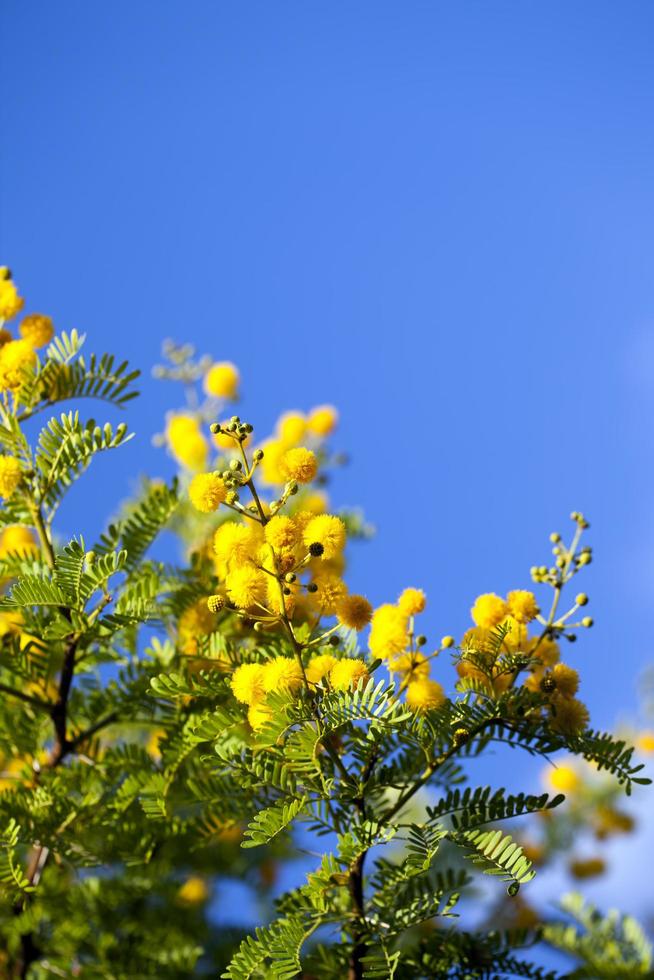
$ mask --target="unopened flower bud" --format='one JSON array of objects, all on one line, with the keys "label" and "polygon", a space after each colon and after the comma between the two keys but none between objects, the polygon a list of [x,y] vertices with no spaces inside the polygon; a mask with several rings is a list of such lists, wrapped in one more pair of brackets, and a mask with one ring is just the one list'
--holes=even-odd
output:
[{"label": "unopened flower bud", "polygon": [[593,618],[591,617],[584,617],[581,622],[583,627],[588,628],[592,627],[594,622]]},{"label": "unopened flower bud", "polygon": [[575,599],[576,605],[581,606],[585,606],[588,602],[588,596],[584,593],[579,593]]},{"label": "unopened flower bud", "polygon": [[463,727],[458,727],[460,728],[456,728],[453,734],[453,743],[455,747],[459,747],[465,744],[468,740],[470,736],[469,730]]},{"label": "unopened flower bud", "polygon": [[445,635],[441,640],[441,646],[446,649],[454,646],[455,642],[454,636],[449,635]]},{"label": "unopened flower bud", "polygon": [[212,613],[216,613],[223,609],[225,605],[225,601],[223,596],[219,595],[212,595],[207,598],[207,607]]}]

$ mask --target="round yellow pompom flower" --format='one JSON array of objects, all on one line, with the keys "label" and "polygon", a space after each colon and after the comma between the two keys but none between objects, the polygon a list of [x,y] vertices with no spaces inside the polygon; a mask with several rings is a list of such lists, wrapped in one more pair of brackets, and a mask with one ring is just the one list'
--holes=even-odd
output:
[{"label": "round yellow pompom flower", "polygon": [[36,362],[36,355],[31,345],[25,340],[12,340],[0,347],[0,389],[15,390],[20,388],[24,380],[25,372],[34,366]]},{"label": "round yellow pompom flower", "polygon": [[407,617],[398,607],[388,604],[384,604],[376,609],[373,614],[369,645],[371,653],[376,657],[384,659],[403,652],[406,648],[408,640],[407,635]]},{"label": "round yellow pompom flower", "polygon": [[346,691],[354,689],[357,687],[360,681],[366,682],[369,676],[367,666],[363,660],[345,658],[336,662],[329,674],[329,679],[332,686],[335,690]]},{"label": "round yellow pompom flower", "polygon": [[227,521],[216,530],[213,543],[213,547],[221,575],[227,570],[239,567],[245,564],[255,556],[261,544],[261,534],[259,525],[246,525],[232,521]]},{"label": "round yellow pompom flower", "polygon": [[210,367],[204,379],[204,385],[206,393],[215,397],[234,400],[237,396],[240,377],[239,372],[235,365],[230,362],[217,362]]},{"label": "round yellow pompom flower", "polygon": [[337,556],[344,548],[346,541],[346,529],[342,520],[334,515],[322,514],[311,518],[304,527],[303,538],[306,545],[311,550],[312,545],[318,545],[322,547],[322,553],[318,556],[327,561]]},{"label": "round yellow pompom flower", "polygon": [[337,662],[337,658],[329,654],[321,654],[312,658],[307,665],[305,673],[309,683],[316,684],[322,681],[330,672],[333,667]]},{"label": "round yellow pompom flower", "polygon": [[281,443],[287,448],[296,445],[304,438],[306,431],[306,419],[300,412],[286,412],[278,419],[276,427],[276,433]]},{"label": "round yellow pompom flower", "polygon": [[373,611],[370,603],[364,596],[358,595],[348,595],[337,603],[335,609],[336,615],[340,623],[347,627],[358,631],[362,630],[370,623]]},{"label": "round yellow pompom flower", "polygon": [[11,278],[0,278],[0,320],[10,320],[23,308],[24,302],[23,298],[19,294],[17,289]]},{"label": "round yellow pompom flower", "polygon": [[243,565],[230,571],[226,580],[226,587],[228,595],[238,608],[246,609],[263,599],[266,585],[265,576],[253,565]]},{"label": "round yellow pompom flower", "polygon": [[204,879],[198,876],[191,876],[182,884],[177,893],[177,897],[180,902],[186,905],[197,905],[203,903],[209,897],[209,889]]},{"label": "round yellow pompom flower", "polygon": [[551,724],[554,729],[565,735],[572,735],[581,733],[588,727],[589,719],[589,713],[585,704],[574,698],[557,698],[552,704]]},{"label": "round yellow pompom flower", "polygon": [[0,497],[7,499],[12,495],[20,483],[22,478],[22,470],[19,461],[13,457],[4,455],[0,455]]},{"label": "round yellow pompom flower", "polygon": [[239,702],[251,705],[262,699],[264,694],[263,683],[263,665],[256,663],[243,663],[234,671],[230,683],[233,694]]},{"label": "round yellow pompom flower", "polygon": [[398,606],[405,615],[410,616],[423,612],[426,606],[426,598],[425,594],[422,590],[414,588],[407,588],[400,595],[398,601]]},{"label": "round yellow pompom flower", "polygon": [[556,684],[555,692],[565,698],[571,698],[575,696],[579,687],[579,675],[576,670],[563,663],[558,663],[552,668],[551,675]]},{"label": "round yellow pompom flower", "polygon": [[525,624],[530,622],[537,616],[539,609],[535,596],[532,592],[525,590],[515,590],[508,593],[507,598],[507,602],[509,613],[519,622]]},{"label": "round yellow pompom flower", "polygon": [[654,731],[644,731],[639,734],[636,739],[636,747],[639,751],[647,754],[654,753]]},{"label": "round yellow pompom flower", "polygon": [[314,577],[314,583],[317,587],[317,591],[312,596],[313,601],[320,610],[322,614],[329,615],[335,614],[339,605],[347,594],[347,587],[343,581],[336,575],[327,573]]},{"label": "round yellow pompom flower", "polygon": [[581,784],[581,780],[577,771],[569,765],[561,765],[547,771],[546,781],[551,788],[559,792],[572,793],[578,789]]},{"label": "round yellow pompom flower", "polygon": [[22,338],[28,342],[34,348],[40,348],[51,342],[54,335],[54,328],[52,319],[48,316],[41,314],[33,314],[24,317],[19,326],[19,332]]},{"label": "round yellow pompom flower", "polygon": [[287,481],[295,481],[298,483],[305,484],[310,482],[316,477],[318,466],[317,459],[314,452],[304,447],[297,447],[299,448],[290,449],[285,452],[280,462],[280,468]]},{"label": "round yellow pompom flower", "polygon": [[215,473],[198,474],[194,476],[189,486],[189,497],[194,507],[202,513],[208,513],[216,511],[225,500],[227,491],[220,475]]},{"label": "round yellow pompom flower", "polygon": [[437,707],[445,701],[444,690],[440,684],[427,678],[420,678],[409,683],[406,693],[406,703],[413,711],[424,711]]},{"label": "round yellow pompom flower", "polygon": [[476,600],[471,610],[471,616],[476,625],[488,629],[498,625],[507,615],[507,606],[504,600],[495,594],[490,593],[480,595]]},{"label": "round yellow pompom flower", "polygon": [[0,557],[10,553],[33,554],[38,553],[38,545],[32,531],[28,528],[22,525],[13,525],[5,528],[0,534]]},{"label": "round yellow pompom flower", "polygon": [[198,421],[192,415],[172,413],[168,418],[165,435],[170,452],[177,462],[191,470],[201,470],[205,468],[208,454],[208,443],[201,431]]},{"label": "round yellow pompom flower", "polygon": [[332,405],[322,405],[314,408],[310,413],[307,422],[307,427],[312,434],[321,437],[326,437],[332,433],[336,427],[338,420],[338,412]]},{"label": "round yellow pompom flower", "polygon": [[300,689],[303,683],[303,676],[301,667],[296,659],[279,656],[271,660],[264,665],[263,672],[263,685],[266,692],[294,693]]},{"label": "round yellow pompom flower", "polygon": [[265,539],[275,550],[280,551],[288,550],[293,548],[297,542],[299,535],[297,526],[293,519],[285,516],[277,515],[270,519],[265,528]]}]

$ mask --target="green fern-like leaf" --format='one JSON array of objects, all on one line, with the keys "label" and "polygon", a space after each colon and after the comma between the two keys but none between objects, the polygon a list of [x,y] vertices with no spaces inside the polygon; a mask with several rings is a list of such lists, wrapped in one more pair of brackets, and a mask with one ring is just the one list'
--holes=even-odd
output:
[{"label": "green fern-like leaf", "polygon": [[529,881],[536,875],[531,862],[524,854],[522,848],[507,835],[498,830],[475,830],[449,835],[450,840],[466,850],[471,850],[470,859],[487,874],[502,877],[503,880],[511,883],[513,887],[511,891],[515,893],[520,885]]},{"label": "green fern-like leaf", "polygon": [[251,848],[267,843],[288,827],[297,816],[305,807],[307,801],[305,796],[299,799],[287,800],[281,800],[256,814],[244,832],[244,837],[250,839],[244,839],[240,845],[244,848]]}]

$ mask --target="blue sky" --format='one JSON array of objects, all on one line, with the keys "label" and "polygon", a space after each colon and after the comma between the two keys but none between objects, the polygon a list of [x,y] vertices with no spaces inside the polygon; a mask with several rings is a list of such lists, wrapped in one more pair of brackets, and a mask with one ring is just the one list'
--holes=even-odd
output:
[{"label": "blue sky", "polygon": [[379,535],[354,555],[351,581],[377,602],[393,598],[405,584],[423,585],[431,601],[425,630],[434,637],[464,630],[475,594],[527,586],[529,565],[548,560],[548,532],[567,529],[570,509],[582,509],[591,520],[596,559],[583,580],[597,624],[569,656],[583,674],[582,693],[598,726],[635,714],[637,674],[654,659],[650,611],[654,594],[654,516],[651,505],[654,348],[653,5],[631,2],[311,3],[126,2],[45,4],[7,0],[2,4],[0,246],[32,308],[52,313],[59,328],[87,330],[91,346],[126,354],[145,370],[144,397],[131,411],[140,438],[98,465],[92,491],[80,489],[66,517],[73,533],[81,520],[89,534],[129,488],[136,470],[167,473],[172,467],[149,443],[170,403],[170,390],[148,378],[164,335],[195,342],[201,350],[241,365],[247,417],[266,433],[280,410],[333,401],[342,413],[339,443],[353,458],[333,488],[337,504],[363,504]]}]

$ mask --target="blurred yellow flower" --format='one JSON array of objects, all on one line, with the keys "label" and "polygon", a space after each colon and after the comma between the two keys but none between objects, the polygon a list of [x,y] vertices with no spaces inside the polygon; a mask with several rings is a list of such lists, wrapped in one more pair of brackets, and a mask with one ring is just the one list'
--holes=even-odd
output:
[{"label": "blurred yellow flower", "polygon": [[232,362],[217,362],[210,367],[205,377],[204,384],[206,393],[215,397],[233,400],[237,397],[240,377],[238,369]]}]

